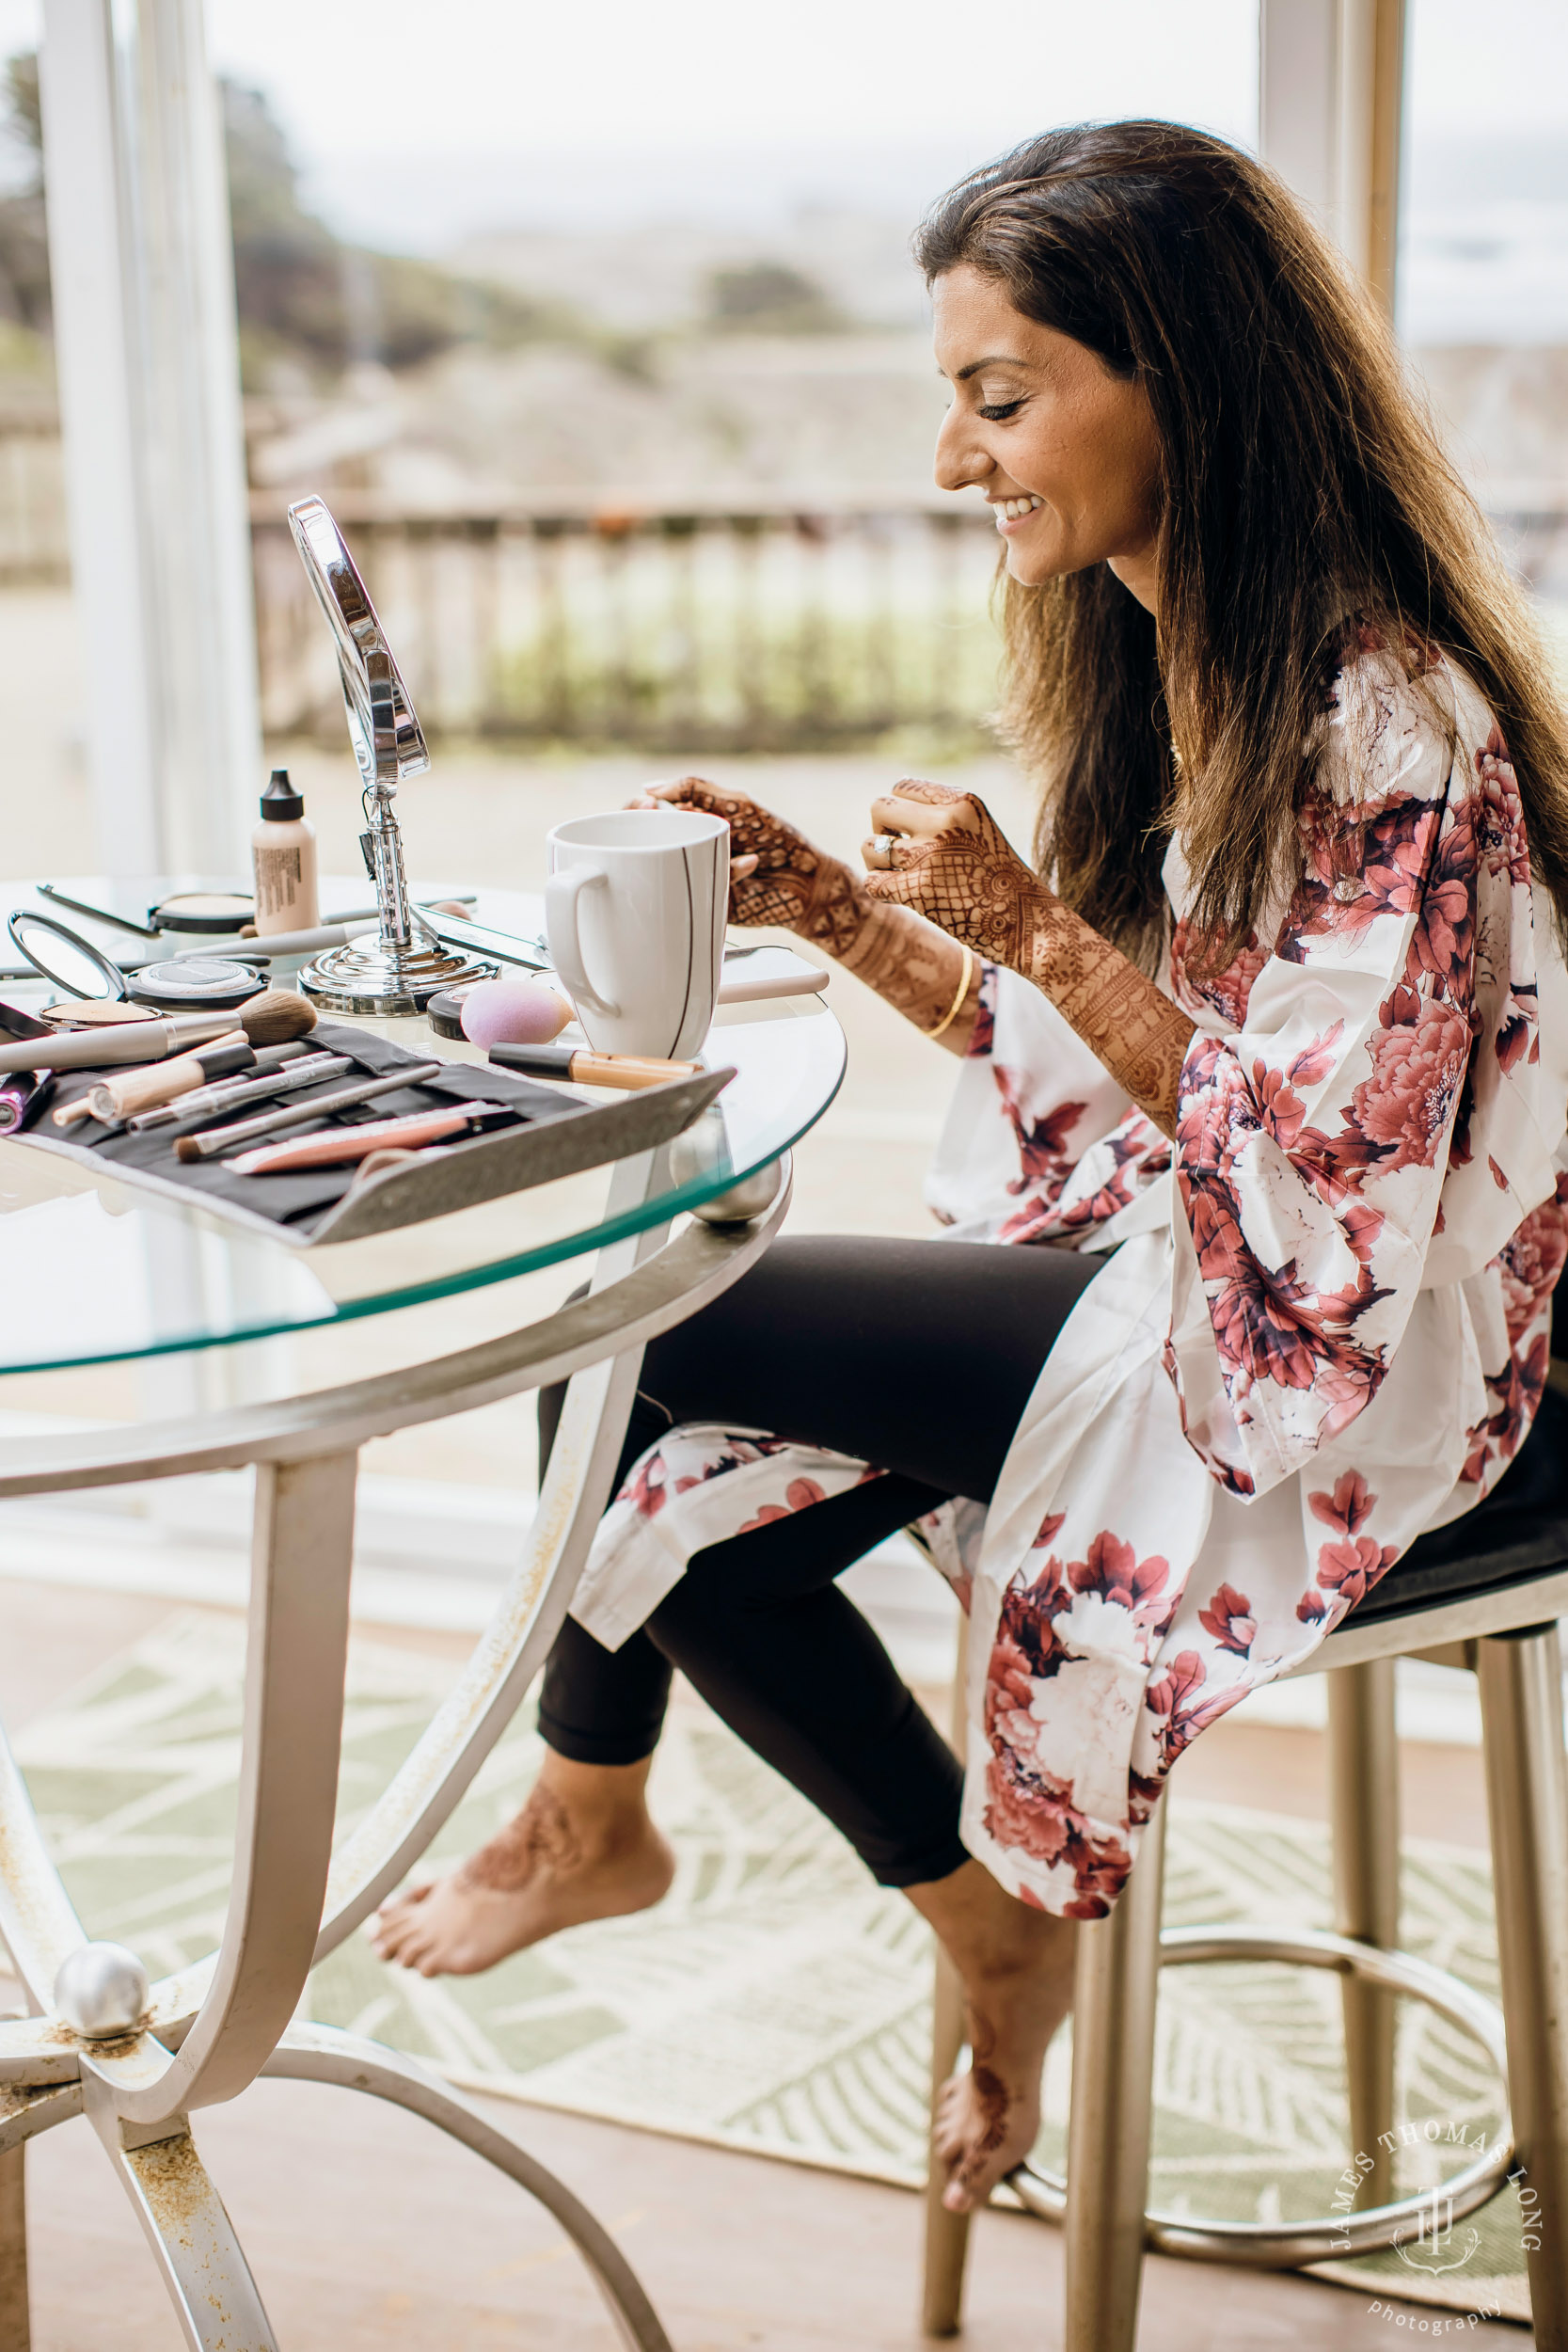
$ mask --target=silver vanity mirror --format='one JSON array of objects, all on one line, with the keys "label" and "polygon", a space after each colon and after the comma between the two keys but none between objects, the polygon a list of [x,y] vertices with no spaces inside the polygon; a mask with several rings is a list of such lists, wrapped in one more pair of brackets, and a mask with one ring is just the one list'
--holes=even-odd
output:
[{"label": "silver vanity mirror", "polygon": [[360,843],[375,887],[379,933],[330,950],[310,962],[300,975],[301,989],[325,1010],[390,1015],[419,1013],[437,991],[490,975],[496,967],[446,949],[409,901],[394,799],[400,783],[429,769],[426,742],[370,596],[330,510],[312,496],[289,507],[291,533],[335,641],[348,727],[361,780],[367,827]]}]

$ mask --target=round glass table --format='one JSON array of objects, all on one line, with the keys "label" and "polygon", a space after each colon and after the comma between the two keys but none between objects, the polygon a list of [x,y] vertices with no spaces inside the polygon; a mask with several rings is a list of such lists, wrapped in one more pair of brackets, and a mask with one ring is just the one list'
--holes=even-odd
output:
[{"label": "round glass table", "polygon": [[[331,2082],[404,2106],[474,2150],[544,2201],[578,2247],[628,2345],[669,2352],[657,2316],[613,2240],[565,2186],[437,2078],[388,2047],[295,2018],[309,1970],[375,1909],[445,1822],[525,1695],[562,1624],[611,1488],[645,1343],[722,1293],[767,1250],[789,1205],[789,1151],[834,1098],[845,1066],[843,1033],[815,994],[721,1009],[702,1060],[736,1073],[712,1110],[700,1153],[669,1146],[394,1232],[299,1251],[8,1137],[0,1141],[0,1370],[12,1375],[218,1348],[383,1315],[388,1339],[369,1376],[168,1420],[105,1422],[0,1440],[0,1501],[255,1466],[255,1496],[239,1817],[224,1938],[208,1960],[150,1985],[135,1954],[89,1939],[55,1868],[18,1766],[0,1738],[0,1931],[37,2015],[0,2020],[0,2342],[27,2341],[23,2169],[26,2139],[72,2115],[88,2114],[145,2232],[188,2344],[219,2352],[272,2352],[276,2341],[240,2243],[191,2136],[192,2110],[233,2098],[261,2073]],[[528,1542],[466,1669],[381,1798],[334,1844],[357,1452],[367,1441],[562,1380],[567,1396]],[[579,1258],[589,1262],[587,1288],[537,1319],[442,1355],[390,1344],[411,1310]],[[138,916],[172,883],[62,882],[69,896]],[[539,902],[486,891],[473,910],[479,923],[536,936]],[[444,1058],[482,1058],[412,1020],[363,1025]],[[65,919],[124,956],[130,936],[70,911]],[[0,995],[24,1007],[55,992],[6,977]],[[363,883],[323,891],[327,910],[363,902]],[[61,906],[17,884],[3,906]]]},{"label": "round glass table", "polygon": [[[721,1008],[701,1059],[710,1070],[732,1065],[736,1074],[705,1121],[704,1173],[683,1177],[666,1154],[634,1199],[597,1169],[386,1234],[302,1251],[14,1140],[0,1138],[0,1373],[47,1370],[218,1346],[344,1323],[509,1281],[689,1214],[781,1159],[832,1103],[846,1066],[843,1033],[816,993]],[[479,1048],[436,1037],[424,1018],[350,1022],[429,1057],[483,1065]],[[543,904],[535,897],[497,891],[478,894],[474,919],[527,939],[540,934]],[[20,884],[0,883],[0,915],[25,904],[51,911],[112,952],[130,953],[133,940]],[[58,885],[73,898],[141,914],[174,886],[166,880],[119,887],[81,877]],[[49,982],[0,978],[0,996],[30,1011],[58,993]],[[328,906],[362,904],[364,885],[341,881],[323,889]]]}]

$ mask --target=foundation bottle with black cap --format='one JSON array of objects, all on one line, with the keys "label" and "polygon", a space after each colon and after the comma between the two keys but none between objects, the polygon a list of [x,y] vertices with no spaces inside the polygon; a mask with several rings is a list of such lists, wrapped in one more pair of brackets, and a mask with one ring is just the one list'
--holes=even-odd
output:
[{"label": "foundation bottle with black cap", "polygon": [[261,820],[252,833],[256,931],[261,937],[311,928],[320,922],[315,829],[304,814],[304,800],[292,784],[286,769],[277,769],[260,800]]}]

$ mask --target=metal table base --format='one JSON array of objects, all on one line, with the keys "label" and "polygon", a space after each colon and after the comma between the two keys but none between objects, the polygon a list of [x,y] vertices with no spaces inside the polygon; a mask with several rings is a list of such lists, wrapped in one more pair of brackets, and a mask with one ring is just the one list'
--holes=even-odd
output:
[{"label": "metal table base", "polygon": [[[640,2282],[606,2232],[560,2181],[419,2065],[371,2040],[292,2021],[310,1970],[373,1911],[445,1823],[515,1711],[556,1637],[608,1499],[646,1343],[723,1292],[763,1254],[783,1221],[790,1197],[787,1157],[773,1202],[749,1224],[655,1228],[600,1251],[589,1293],[536,1326],[431,1361],[326,1391],[191,1420],[47,1439],[0,1450],[0,1500],[255,1465],[256,1484],[239,1807],[232,1882],[221,1946],[207,1960],[154,1985],[141,2024],[119,2040],[86,2039],[53,2009],[59,1966],[88,1940],[49,1856],[20,1771],[0,1736],[0,1931],[37,2014],[0,2022],[0,2344],[25,2352],[28,2333],[23,2165],[28,2138],[86,2111],[145,2230],[188,2344],[203,2352],[277,2352],[276,2340],[240,2243],[191,2136],[193,2111],[234,2097],[261,2074],[327,2082],[404,2106],[496,2166],[546,2206],[578,2250],[630,2347],[669,2352],[668,2340]],[[569,1390],[528,1548],[461,1677],[377,1804],[334,1853],[332,1836],[341,1735],[357,1449],[370,1439],[564,1379]],[[646,1198],[652,1154],[616,1169],[610,1208]]]}]

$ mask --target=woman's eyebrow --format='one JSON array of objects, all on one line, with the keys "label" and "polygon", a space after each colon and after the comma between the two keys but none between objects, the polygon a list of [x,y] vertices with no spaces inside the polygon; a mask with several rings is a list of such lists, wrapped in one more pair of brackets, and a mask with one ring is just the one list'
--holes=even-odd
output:
[{"label": "woman's eyebrow", "polygon": [[1023,368],[1027,364],[1020,358],[1006,355],[989,355],[974,360],[957,372],[952,380],[956,382],[966,381],[986,368],[995,366]]}]

